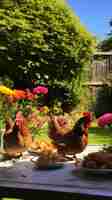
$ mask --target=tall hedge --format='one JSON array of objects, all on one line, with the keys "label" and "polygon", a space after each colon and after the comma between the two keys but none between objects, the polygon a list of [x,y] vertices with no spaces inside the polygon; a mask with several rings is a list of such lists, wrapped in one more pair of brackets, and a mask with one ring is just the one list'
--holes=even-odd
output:
[{"label": "tall hedge", "polygon": [[96,103],[94,109],[94,110],[96,117],[98,117],[104,114],[105,113],[112,113],[112,87],[106,86],[102,87],[102,88],[98,90],[97,94]]},{"label": "tall hedge", "polygon": [[94,107],[94,112],[95,110],[96,117],[98,117],[103,114],[105,113],[112,112],[112,73],[109,73],[105,79],[103,80],[104,86],[100,87],[102,88],[97,89],[96,98],[96,103]]},{"label": "tall hedge", "polygon": [[7,73],[14,79],[19,79],[17,78],[21,76],[22,77],[26,76],[35,79],[47,80],[50,84],[54,82],[62,83],[63,82],[71,83],[72,79],[76,79],[83,70],[84,68],[89,66],[92,53],[94,49],[94,38],[86,30],[81,24],[79,19],[74,13],[64,0],[1,0],[0,7],[0,74]]}]

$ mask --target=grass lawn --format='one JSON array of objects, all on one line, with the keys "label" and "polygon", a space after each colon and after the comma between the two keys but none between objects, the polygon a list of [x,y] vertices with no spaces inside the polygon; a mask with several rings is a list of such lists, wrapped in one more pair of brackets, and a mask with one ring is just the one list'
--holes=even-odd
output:
[{"label": "grass lawn", "polygon": [[10,198],[2,198],[2,200],[20,200],[22,199]]},{"label": "grass lawn", "polygon": [[112,145],[112,129],[102,128],[96,127],[93,127],[89,128],[89,144],[107,144]]}]

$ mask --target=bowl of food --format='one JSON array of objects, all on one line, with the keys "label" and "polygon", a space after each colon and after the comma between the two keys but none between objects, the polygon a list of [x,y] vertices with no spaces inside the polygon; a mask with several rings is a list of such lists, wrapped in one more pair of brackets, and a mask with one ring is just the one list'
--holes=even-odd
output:
[{"label": "bowl of food", "polygon": [[56,169],[60,168],[64,166],[64,162],[62,161],[58,155],[57,151],[55,150],[51,150],[53,151],[46,149],[48,150],[43,150],[39,156],[38,159],[34,160],[36,159],[32,159],[32,161],[35,165],[35,168],[40,169]]},{"label": "bowl of food", "polygon": [[84,158],[76,167],[76,169],[81,170],[79,171],[84,172],[94,174],[108,174],[112,173],[112,153],[105,150],[106,151],[102,150],[101,151],[90,153],[86,156]]}]

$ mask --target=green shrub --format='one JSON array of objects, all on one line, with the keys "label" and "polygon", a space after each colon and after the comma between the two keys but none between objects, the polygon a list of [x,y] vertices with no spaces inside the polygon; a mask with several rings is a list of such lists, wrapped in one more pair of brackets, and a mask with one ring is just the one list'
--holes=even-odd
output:
[{"label": "green shrub", "polygon": [[93,108],[96,101],[96,97],[91,94],[91,92],[90,88],[85,88],[81,91],[80,100],[80,101],[78,105],[77,106],[77,111],[83,112],[88,111],[93,112]]},{"label": "green shrub", "polygon": [[106,86],[102,87],[102,88],[98,90],[97,94],[96,103],[94,110],[96,115],[96,117],[98,117],[103,114],[109,112],[109,113],[112,112],[112,87]]},{"label": "green shrub", "polygon": [[5,85],[7,87],[12,88],[14,85],[13,80],[12,82],[12,78],[11,80],[10,77],[6,75],[5,75],[1,77],[0,78],[0,84]]},{"label": "green shrub", "polygon": [[1,74],[5,73],[9,74],[12,79],[15,80],[21,77],[27,76],[30,79],[36,79],[40,83],[51,85],[58,83],[64,83],[65,87],[69,87],[73,92],[71,83],[73,79],[77,81],[77,76],[78,78],[81,72],[89,66],[91,58],[95,44],[94,39],[86,30],[80,23],[79,18],[75,15],[70,7],[64,1],[54,0],[7,0],[1,1],[0,14],[0,65],[1,67],[0,72]]}]

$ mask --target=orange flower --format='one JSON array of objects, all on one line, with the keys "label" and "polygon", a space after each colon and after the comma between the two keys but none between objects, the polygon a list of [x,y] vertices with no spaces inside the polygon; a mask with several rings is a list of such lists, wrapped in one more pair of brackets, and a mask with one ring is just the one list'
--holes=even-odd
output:
[{"label": "orange flower", "polygon": [[21,90],[14,90],[14,96],[16,100],[25,99],[26,98],[26,94],[25,91]]}]

